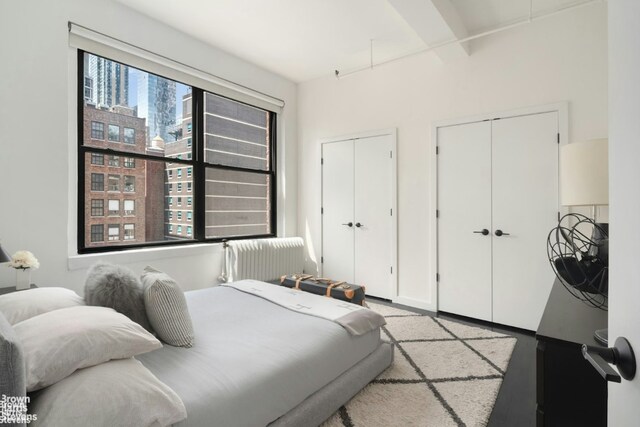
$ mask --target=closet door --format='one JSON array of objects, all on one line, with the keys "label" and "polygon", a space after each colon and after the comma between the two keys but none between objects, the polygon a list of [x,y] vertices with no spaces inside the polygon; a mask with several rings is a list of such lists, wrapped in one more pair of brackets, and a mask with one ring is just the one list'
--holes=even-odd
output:
[{"label": "closet door", "polygon": [[438,270],[440,279],[438,289],[438,304],[439,310],[490,321],[492,320],[491,232],[491,121],[485,121],[439,128],[437,136],[439,150],[438,161]]},{"label": "closet door", "polygon": [[354,208],[355,256],[355,283],[366,286],[366,294],[389,299],[394,296],[392,276],[394,237],[392,230],[394,222],[391,215],[394,193],[392,187],[394,181],[393,176],[392,139],[390,135],[383,135],[355,140],[354,186],[355,190]]},{"label": "closet door", "polygon": [[[558,112],[545,113],[497,120],[492,121],[493,188],[493,322],[533,330],[537,329],[555,276],[547,260],[546,241],[550,229],[557,225],[558,203]],[[497,229],[509,234],[496,235]]]},{"label": "closet door", "polygon": [[354,170],[354,140],[338,141],[322,144],[322,156],[323,160],[322,175],[322,235],[322,252],[324,260],[322,267],[323,276],[346,281],[354,284]]}]

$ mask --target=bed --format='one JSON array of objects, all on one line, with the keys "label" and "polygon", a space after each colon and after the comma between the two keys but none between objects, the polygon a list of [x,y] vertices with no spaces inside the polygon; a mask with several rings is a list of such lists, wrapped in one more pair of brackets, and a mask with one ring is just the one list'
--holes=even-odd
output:
[{"label": "bed", "polygon": [[189,417],[177,426],[209,426],[214,419],[216,426],[272,426],[317,425],[327,418],[392,363],[393,345],[380,340],[380,330],[376,329],[360,336],[352,336],[341,326],[331,321],[295,312],[261,298],[225,286],[185,292],[196,335],[196,344],[193,348],[165,347],[136,357],[159,379],[173,389],[184,402]]},{"label": "bed", "polygon": [[[29,415],[39,416],[34,425],[54,426],[86,425],[87,419],[96,425],[111,426],[115,416],[133,425],[174,425],[178,427],[211,426],[261,426],[282,427],[319,425],[390,365],[393,359],[393,345],[380,339],[381,316],[355,305],[255,281],[242,281],[216,287],[184,293],[193,326],[196,344],[189,348],[164,345],[137,323],[111,308],[86,306],[81,298],[65,288],[47,289],[59,296],[36,299],[45,289],[15,294],[20,303],[8,301],[0,315],[0,391],[10,396],[25,396],[25,390],[30,390]],[[133,343],[144,346],[131,355],[126,348]],[[27,309],[43,309],[42,314],[22,312]],[[15,319],[14,315],[24,315],[24,320]]]}]

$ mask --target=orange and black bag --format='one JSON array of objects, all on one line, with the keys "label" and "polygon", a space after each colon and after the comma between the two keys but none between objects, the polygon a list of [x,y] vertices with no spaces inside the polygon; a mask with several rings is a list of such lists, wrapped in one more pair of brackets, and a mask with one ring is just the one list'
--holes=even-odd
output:
[{"label": "orange and black bag", "polygon": [[287,287],[297,289],[311,293],[341,300],[360,305],[364,305],[365,299],[365,287],[359,285],[349,284],[343,281],[336,281],[325,278],[316,278],[311,275],[299,274],[282,276],[280,280],[280,284]]}]

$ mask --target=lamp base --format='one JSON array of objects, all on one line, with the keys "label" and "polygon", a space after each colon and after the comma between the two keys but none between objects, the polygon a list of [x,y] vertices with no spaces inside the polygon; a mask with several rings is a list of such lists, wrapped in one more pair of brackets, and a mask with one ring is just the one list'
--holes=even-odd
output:
[{"label": "lamp base", "polygon": [[594,338],[597,343],[605,347],[608,347],[608,329],[599,329],[594,332]]}]

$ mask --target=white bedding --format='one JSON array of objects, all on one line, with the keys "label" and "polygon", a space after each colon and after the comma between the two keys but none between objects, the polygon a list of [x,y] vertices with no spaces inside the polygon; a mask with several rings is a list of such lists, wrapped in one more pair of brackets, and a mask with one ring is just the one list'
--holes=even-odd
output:
[{"label": "white bedding", "polygon": [[195,329],[195,343],[193,348],[181,348],[168,346],[137,357],[149,370],[178,394],[187,408],[187,419],[178,426],[265,426],[291,410],[309,396],[339,376],[375,350],[380,344],[379,328],[360,336],[350,335],[342,326],[327,320],[297,313],[268,301],[228,287],[217,287],[185,293]]}]

